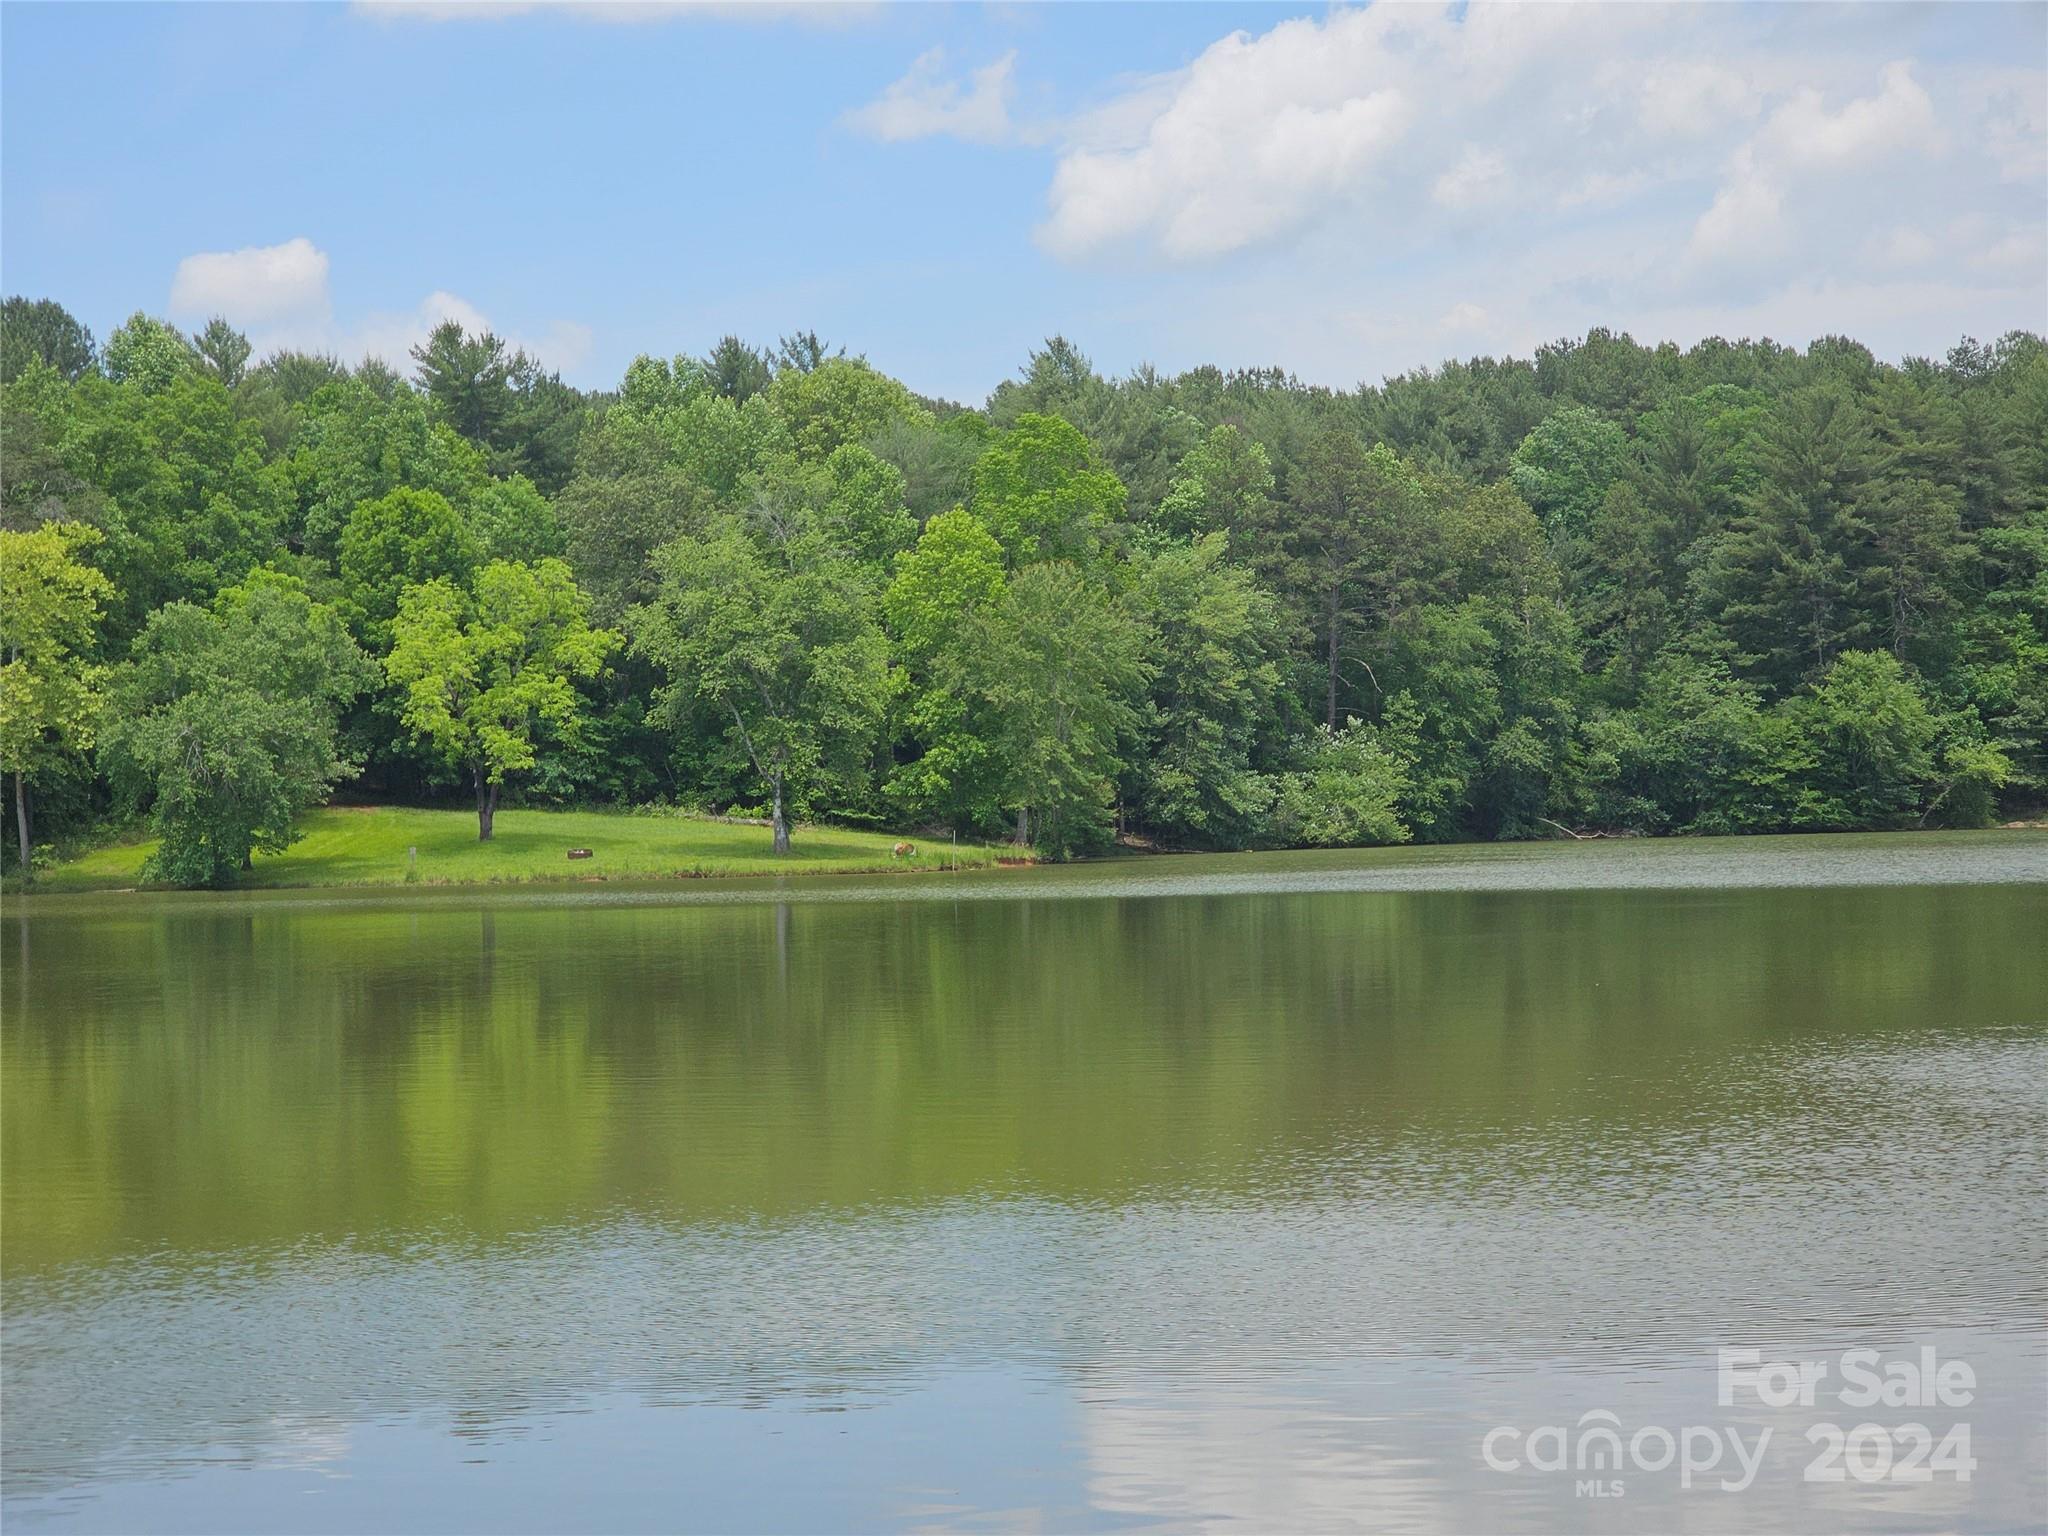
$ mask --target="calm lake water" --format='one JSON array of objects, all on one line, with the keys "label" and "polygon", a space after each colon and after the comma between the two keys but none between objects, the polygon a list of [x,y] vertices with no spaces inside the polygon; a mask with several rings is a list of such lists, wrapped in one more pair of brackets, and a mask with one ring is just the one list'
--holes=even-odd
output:
[{"label": "calm lake water", "polygon": [[[1992,833],[1535,846],[1169,859],[965,876],[466,892],[32,899],[0,924],[0,1152],[4,1152],[4,1517],[11,1530],[643,1530],[1059,1529],[1796,1531],[2039,1528],[2048,1512],[2048,834]],[[1966,1401],[1844,1404],[1854,1362],[1925,1362],[1967,1365]],[[1826,1365],[1813,1406],[1718,1394],[1721,1348]],[[1964,1424],[1972,1468],[1906,1481],[1918,1424],[1933,1443]],[[1858,1442],[1830,1464],[1825,1423]]]}]

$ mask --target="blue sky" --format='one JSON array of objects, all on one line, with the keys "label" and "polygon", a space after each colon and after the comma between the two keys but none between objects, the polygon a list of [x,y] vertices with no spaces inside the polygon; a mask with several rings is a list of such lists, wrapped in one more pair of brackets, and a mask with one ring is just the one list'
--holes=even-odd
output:
[{"label": "blue sky", "polygon": [[759,340],[809,326],[928,392],[977,401],[1048,333],[1064,331],[1105,367],[1277,364],[1340,385],[1456,355],[1513,350],[1604,322],[1648,338],[1851,332],[1892,356],[2048,320],[2048,6],[1372,8],[1336,11],[1225,5],[770,8],[12,4],[0,11],[0,277],[8,291],[59,298],[102,335],[138,307],[193,325],[223,310],[259,342],[396,355],[441,314],[491,324],[588,386],[613,382],[636,352],[702,351],[727,330]]}]

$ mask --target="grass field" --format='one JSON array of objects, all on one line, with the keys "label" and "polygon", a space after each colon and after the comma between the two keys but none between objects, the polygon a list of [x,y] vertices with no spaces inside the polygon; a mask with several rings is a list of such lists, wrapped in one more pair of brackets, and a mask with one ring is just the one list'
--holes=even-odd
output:
[{"label": "grass field", "polygon": [[[824,826],[796,826],[789,856],[772,855],[768,828],[702,819],[528,810],[500,810],[491,842],[480,842],[473,812],[367,807],[322,809],[305,817],[303,838],[279,855],[258,854],[240,884],[254,888],[405,884],[409,849],[417,848],[417,879],[424,884],[644,879],[949,868],[956,855],[948,843],[917,841],[915,856],[899,860],[892,852],[897,836]],[[39,875],[37,889],[73,891],[135,887],[154,842],[130,842],[102,847]],[[1015,853],[1006,847],[962,844],[957,849],[959,867],[984,867]],[[568,860],[572,847],[592,850],[588,860]]]}]

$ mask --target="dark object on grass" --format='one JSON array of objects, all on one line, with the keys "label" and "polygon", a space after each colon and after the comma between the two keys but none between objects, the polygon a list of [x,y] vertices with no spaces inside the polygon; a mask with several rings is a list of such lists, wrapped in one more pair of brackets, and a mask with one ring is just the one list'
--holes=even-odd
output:
[{"label": "dark object on grass", "polygon": [[571,860],[590,859],[593,855],[593,851],[587,848],[575,848],[567,851],[567,858]]}]

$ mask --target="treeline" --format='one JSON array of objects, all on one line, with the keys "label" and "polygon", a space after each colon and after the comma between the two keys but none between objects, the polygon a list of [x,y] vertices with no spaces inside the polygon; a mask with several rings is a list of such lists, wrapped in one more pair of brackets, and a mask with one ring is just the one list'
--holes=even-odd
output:
[{"label": "treeline", "polygon": [[496,338],[445,325],[414,353],[415,373],[288,352],[254,364],[247,340],[221,320],[192,337],[138,313],[101,346],[56,303],[7,299],[0,348],[4,499],[0,752],[16,819],[10,855],[146,815],[164,839],[158,876],[222,884],[332,790],[412,802],[473,795],[485,837],[502,796],[534,804],[662,802],[771,816],[779,847],[800,816],[1015,837],[1056,858],[1133,836],[1171,847],[1301,846],[1556,835],[1564,827],[1690,833],[1974,824],[2041,803],[2048,767],[2048,345],[2028,333],[1890,367],[1851,341],[1644,346],[1600,330],[1521,359],[1458,362],[1343,393],[1270,371],[1105,378],[1058,338],[976,410],[926,398],[807,333],[760,351],[728,336],[703,358],[637,359],[615,391],[581,393]]}]

